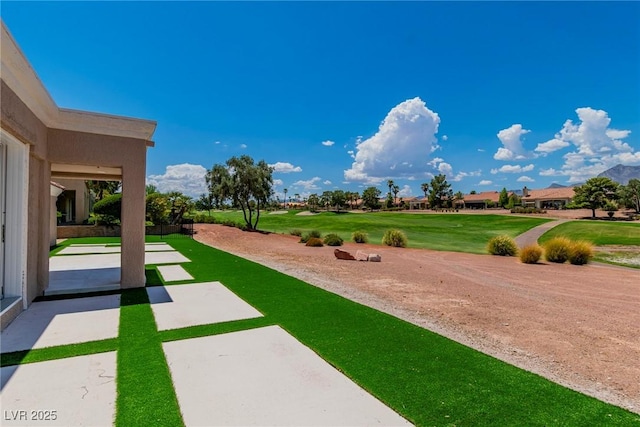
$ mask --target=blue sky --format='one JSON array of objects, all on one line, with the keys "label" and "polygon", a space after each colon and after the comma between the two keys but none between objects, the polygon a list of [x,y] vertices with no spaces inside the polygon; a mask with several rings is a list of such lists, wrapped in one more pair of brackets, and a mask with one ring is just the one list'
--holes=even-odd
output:
[{"label": "blue sky", "polygon": [[386,193],[386,179],[393,179],[405,196],[422,194],[419,185],[442,171],[458,192],[545,187],[554,182],[565,184],[580,182],[618,163],[640,166],[640,2],[348,2],[202,2],[180,3],[158,2],[58,2],[44,3],[3,1],[1,13],[5,23],[59,106],[156,120],[155,147],[148,151],[147,180],[165,191],[177,189],[196,196],[204,191],[203,170],[234,155],[246,154],[274,165],[275,190],[281,197],[283,189],[302,195],[336,189],[358,191],[375,184]]}]

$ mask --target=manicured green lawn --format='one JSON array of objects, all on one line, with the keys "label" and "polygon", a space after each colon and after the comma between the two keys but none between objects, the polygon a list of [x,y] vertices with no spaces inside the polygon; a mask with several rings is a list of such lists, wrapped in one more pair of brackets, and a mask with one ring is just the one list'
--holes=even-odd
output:
[{"label": "manicured green lawn", "polygon": [[574,240],[584,240],[592,242],[595,246],[610,245],[633,245],[640,246],[640,224],[636,223],[617,222],[591,221],[586,220],[582,221],[571,221],[557,226],[546,232],[539,240],[542,244],[554,237],[560,236],[564,236]]},{"label": "manicured green lawn", "polygon": [[[422,214],[392,213],[343,213],[323,212],[314,216],[296,215],[297,211],[291,211],[286,214],[276,214],[262,213],[258,228],[262,230],[287,234],[296,229],[305,232],[318,229],[323,234],[336,233],[346,241],[350,241],[352,232],[362,230],[368,233],[370,243],[380,244],[385,231],[392,228],[400,229],[408,236],[408,247],[472,253],[486,253],[486,245],[489,239],[497,235],[504,234],[514,237],[549,220],[540,218],[529,218],[516,216],[471,214]],[[211,213],[218,220],[229,219],[238,222],[243,222],[242,212],[230,211]]]},{"label": "manicured green lawn", "polygon": [[596,251],[594,259],[596,261],[633,268],[640,268],[640,224],[636,223],[592,221],[571,221],[557,226],[548,231],[539,239],[540,243],[544,243],[554,237],[560,236],[564,236],[574,240],[585,240],[591,242],[597,246],[617,245],[630,246],[638,246],[637,252],[625,251]]},{"label": "manicured green lawn", "polygon": [[[416,425],[472,425],[476,426],[541,425],[639,425],[640,416],[568,389],[536,375],[517,368],[414,325],[310,285],[260,265],[204,245],[190,239],[167,239],[169,244],[194,262],[181,264],[199,282],[218,280],[240,297],[264,314],[262,318],[158,332],[146,294],[142,289],[122,291],[119,337],[96,343],[95,352],[118,350],[116,425],[158,425],[175,426],[183,424],[161,346],[162,342],[223,333],[275,324],[279,325],[365,389]],[[91,342],[75,350],[69,346],[31,351],[28,355],[2,354],[2,364],[17,359],[23,363],[73,355],[75,351],[91,352]],[[154,266],[147,266],[147,286],[156,286],[162,283]],[[96,239],[75,239],[64,243],[95,243]]]}]

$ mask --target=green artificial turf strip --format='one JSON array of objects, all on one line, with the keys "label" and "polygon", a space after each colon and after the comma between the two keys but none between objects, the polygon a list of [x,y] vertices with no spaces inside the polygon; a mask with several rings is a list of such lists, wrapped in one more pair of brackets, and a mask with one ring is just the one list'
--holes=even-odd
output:
[{"label": "green artificial turf strip", "polygon": [[611,222],[582,220],[580,221],[572,221],[561,224],[544,233],[539,240],[540,243],[544,243],[554,237],[563,236],[567,237],[573,240],[585,240],[591,242],[596,246],[611,245],[635,245],[640,246],[640,224],[635,223]]},{"label": "green artificial turf strip", "polygon": [[144,288],[122,291],[120,315],[119,342],[117,354],[117,377],[116,426],[126,426],[152,425],[157,426],[184,426],[172,381],[146,291]]},{"label": "green artificial turf strip", "polygon": [[188,239],[175,239],[170,244],[193,261],[182,265],[200,282],[218,280],[247,302],[263,313],[268,320],[279,325],[374,395],[411,421],[419,425],[461,424],[476,425],[624,425],[639,421],[639,417],[625,410],[573,391],[396,318],[353,302],[270,269]]},{"label": "green artificial turf strip", "polygon": [[24,364],[66,358],[107,352],[116,350],[118,339],[114,338],[102,340],[58,346],[5,353],[0,354],[0,366],[2,367],[20,364]]},{"label": "green artificial turf strip", "polygon": [[[336,233],[346,241],[351,241],[351,233],[361,230],[369,234],[369,243],[380,244],[385,231],[394,228],[402,230],[408,236],[408,247],[474,253],[486,253],[486,244],[491,237],[504,234],[514,237],[538,225],[545,223],[549,219],[487,214],[415,214],[391,212],[359,213],[345,213],[323,212],[316,215],[296,215],[297,210],[284,214],[271,215],[265,212],[261,214],[259,225],[260,230],[287,234],[296,229],[305,232],[317,230],[323,234]],[[243,223],[242,214],[235,211],[224,211],[211,214],[219,220],[231,219],[239,223]]]},{"label": "green artificial turf strip", "polygon": [[235,332],[274,325],[272,321],[265,317],[258,318],[246,319],[239,320],[206,325],[200,325],[176,329],[161,331],[159,332],[161,340],[164,342],[181,340],[221,334]]}]

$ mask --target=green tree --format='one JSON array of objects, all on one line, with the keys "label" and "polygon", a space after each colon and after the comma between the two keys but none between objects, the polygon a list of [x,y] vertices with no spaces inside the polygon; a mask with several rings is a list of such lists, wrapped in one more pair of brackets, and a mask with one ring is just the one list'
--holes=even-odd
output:
[{"label": "green tree", "polygon": [[320,205],[324,206],[327,211],[328,211],[330,204],[331,206],[332,196],[332,191],[324,191],[320,196]]},{"label": "green tree", "polygon": [[345,205],[347,199],[346,196],[345,192],[342,190],[336,190],[332,192],[331,199],[331,205],[335,207],[338,211]]},{"label": "green tree", "polygon": [[392,190],[392,191],[394,195],[394,205],[397,206],[397,194],[399,193],[400,189],[398,185],[393,185]]},{"label": "green tree", "polygon": [[146,195],[146,219],[156,225],[168,223],[170,209],[170,203],[166,195],[156,192]]},{"label": "green tree", "polygon": [[595,210],[604,206],[615,197],[618,187],[617,183],[606,177],[596,177],[588,180],[582,185],[574,188],[575,195],[573,201],[574,203],[592,210],[592,217],[595,218]]},{"label": "green tree", "polygon": [[202,211],[209,211],[209,215],[214,206],[213,201],[213,199],[210,194],[201,194],[199,198],[196,200],[194,204],[196,209]]},{"label": "green tree", "polygon": [[470,195],[474,195],[478,193],[477,192],[476,190],[471,190],[470,193]]},{"label": "green tree", "polygon": [[193,200],[188,196],[182,193],[183,192],[173,191],[166,195],[168,201],[171,214],[171,223],[176,224],[180,223],[185,214],[189,212],[194,206]]},{"label": "green tree", "polygon": [[225,193],[225,189],[226,181],[230,179],[228,168],[224,165],[220,164],[216,164],[205,174],[205,179],[210,196],[216,208],[220,208],[225,200],[230,196]]},{"label": "green tree", "polygon": [[504,189],[504,186],[499,195],[498,205],[504,208],[508,205],[509,201],[509,195],[505,187]]},{"label": "green tree", "polygon": [[521,199],[517,194],[513,193],[508,197],[508,202],[506,208],[508,209],[512,209],[516,206],[522,205],[521,204]]},{"label": "green tree", "polygon": [[426,207],[427,200],[428,198],[429,184],[427,183],[422,183],[421,186],[421,190],[422,190],[424,194],[425,204],[425,209]]},{"label": "green tree", "polygon": [[370,209],[379,209],[380,205],[379,199],[381,192],[378,188],[374,187],[368,187],[363,191],[362,196],[364,206]]},{"label": "green tree", "polygon": [[442,174],[439,174],[433,177],[430,184],[429,203],[432,208],[440,208],[446,200],[451,200],[453,197],[453,193],[450,184],[446,180],[446,176]]},{"label": "green tree", "polygon": [[120,189],[121,185],[121,181],[105,181],[91,180],[86,182],[86,184],[96,200],[99,201],[103,199],[104,197],[116,194]]},{"label": "green tree", "polygon": [[636,213],[640,213],[640,180],[634,178],[630,179],[627,185],[621,185],[619,189],[618,195],[620,199],[626,206],[634,209]]},{"label": "green tree", "polygon": [[315,193],[311,193],[313,194],[310,194],[307,200],[308,205],[310,210],[313,211],[317,210],[318,207],[320,203],[320,199],[318,195]]},{"label": "green tree", "polygon": [[284,193],[284,207],[286,210],[287,202],[287,197],[288,189],[286,188],[285,187],[283,191]]},{"label": "green tree", "polygon": [[145,191],[146,195],[157,193],[158,191],[156,186],[151,184],[147,184],[145,188]]},{"label": "green tree", "polygon": [[230,197],[235,205],[240,206],[243,212],[243,217],[248,230],[257,230],[260,217],[260,210],[267,205],[273,193],[273,180],[272,175],[273,169],[263,159],[256,163],[250,156],[244,155],[238,157],[233,157],[226,161],[226,166],[225,170],[227,175],[222,177],[221,184],[217,189],[217,195],[222,200]]}]

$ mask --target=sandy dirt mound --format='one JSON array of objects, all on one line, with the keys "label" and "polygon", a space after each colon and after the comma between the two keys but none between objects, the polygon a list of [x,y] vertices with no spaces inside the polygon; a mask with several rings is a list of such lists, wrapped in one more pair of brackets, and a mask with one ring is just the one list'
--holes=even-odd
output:
[{"label": "sandy dirt mound", "polygon": [[396,316],[569,387],[636,412],[640,412],[640,296],[640,271],[601,265],[576,266],[551,264],[527,265],[511,258],[346,243],[342,248],[354,254],[358,250],[382,254],[382,263],[337,260],[331,247],[313,248],[302,246],[294,236],[243,232],[238,229],[216,225],[196,225],[196,240],[260,263],[338,294]]}]

